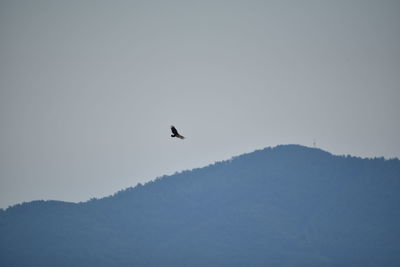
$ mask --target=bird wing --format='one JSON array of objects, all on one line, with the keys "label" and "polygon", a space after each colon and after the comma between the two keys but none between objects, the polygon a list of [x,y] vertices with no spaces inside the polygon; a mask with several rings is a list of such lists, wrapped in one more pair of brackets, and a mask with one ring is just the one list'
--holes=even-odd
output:
[{"label": "bird wing", "polygon": [[175,127],[173,126],[171,126],[171,130],[174,135],[179,135],[179,134]]}]

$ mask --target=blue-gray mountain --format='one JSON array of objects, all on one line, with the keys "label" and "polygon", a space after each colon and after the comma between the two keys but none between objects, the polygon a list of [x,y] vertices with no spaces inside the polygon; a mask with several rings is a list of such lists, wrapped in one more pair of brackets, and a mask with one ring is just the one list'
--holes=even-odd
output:
[{"label": "blue-gray mountain", "polygon": [[0,266],[6,266],[340,266],[400,266],[400,161],[396,159],[386,160],[382,158],[365,159],[348,156],[335,156],[322,150],[293,145],[286,145],[260,150],[202,168],[162,177],[151,182],[121,191],[110,197],[78,204],[55,201],[36,201],[14,206],[0,212]]}]

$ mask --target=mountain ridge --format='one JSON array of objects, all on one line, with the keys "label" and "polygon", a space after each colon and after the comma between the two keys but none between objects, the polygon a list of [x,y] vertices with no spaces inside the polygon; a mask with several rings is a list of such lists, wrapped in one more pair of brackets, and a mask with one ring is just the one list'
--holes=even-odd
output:
[{"label": "mountain ridge", "polygon": [[380,266],[396,266],[400,261],[400,250],[397,245],[400,241],[400,214],[398,210],[400,182],[400,160],[377,158],[373,159],[334,155],[323,150],[295,145],[283,145],[272,148],[266,148],[237,156],[207,166],[160,177],[147,183],[122,190],[109,197],[78,203],[54,201],[37,201],[16,205],[0,213],[0,265],[32,266],[32,262],[42,266],[56,265],[61,266],[116,266],[127,265],[150,266],[241,266],[245,265],[260,266],[268,265],[281,266]]},{"label": "mountain ridge", "polygon": [[212,166],[218,164],[223,163],[230,162],[240,157],[245,157],[248,155],[255,153],[259,153],[271,149],[277,151],[284,151],[289,148],[295,148],[300,151],[309,149],[326,156],[327,155],[337,157],[343,157],[355,159],[369,160],[400,161],[397,157],[393,158],[377,157],[361,157],[349,155],[336,155],[329,152],[320,148],[314,147],[309,147],[301,145],[295,144],[286,144],[284,145],[278,145],[274,147],[267,147],[260,149],[255,150],[251,152],[243,153],[232,157],[228,159],[217,161],[201,167],[197,167],[190,170],[186,170],[178,171],[173,174],[160,176],[153,179],[144,183],[139,183],[135,186],[131,186],[124,189],[119,190],[113,194],[99,198],[95,197],[91,198],[90,200],[77,202],[58,200],[53,199],[45,200],[38,200],[26,201],[12,205],[6,208],[0,209],[0,211],[5,211],[9,209],[14,207],[31,203],[40,203],[45,202],[54,203],[58,202],[74,204],[83,204],[88,202],[101,200],[110,198],[120,193],[131,190],[138,186],[144,186],[157,180],[188,172],[193,171]]}]

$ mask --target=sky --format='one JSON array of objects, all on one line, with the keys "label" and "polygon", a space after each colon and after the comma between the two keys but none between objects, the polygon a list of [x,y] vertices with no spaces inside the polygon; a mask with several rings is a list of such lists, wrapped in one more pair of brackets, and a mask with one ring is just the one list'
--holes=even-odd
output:
[{"label": "sky", "polygon": [[[334,154],[367,157],[400,157],[400,1],[347,1],[134,1],[53,1],[1,0],[0,8],[0,208],[31,200],[50,199],[76,202],[106,196],[124,188],[148,181],[160,176],[202,166],[261,148],[283,144],[315,145]],[[170,137],[170,125],[175,125],[185,140]]]}]

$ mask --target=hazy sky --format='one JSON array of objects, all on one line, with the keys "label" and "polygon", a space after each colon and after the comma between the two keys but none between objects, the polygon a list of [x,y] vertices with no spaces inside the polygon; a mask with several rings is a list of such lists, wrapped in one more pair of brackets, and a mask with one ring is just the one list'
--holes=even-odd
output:
[{"label": "hazy sky", "polygon": [[[0,0],[0,207],[37,199],[53,199],[69,201],[83,201],[93,197],[101,197],[162,175],[201,166],[260,148],[290,143],[312,146],[314,138],[318,147],[336,154],[349,154],[366,157],[400,157],[400,1],[203,1],[11,1]],[[185,141],[170,138],[171,123],[186,137]]]}]

